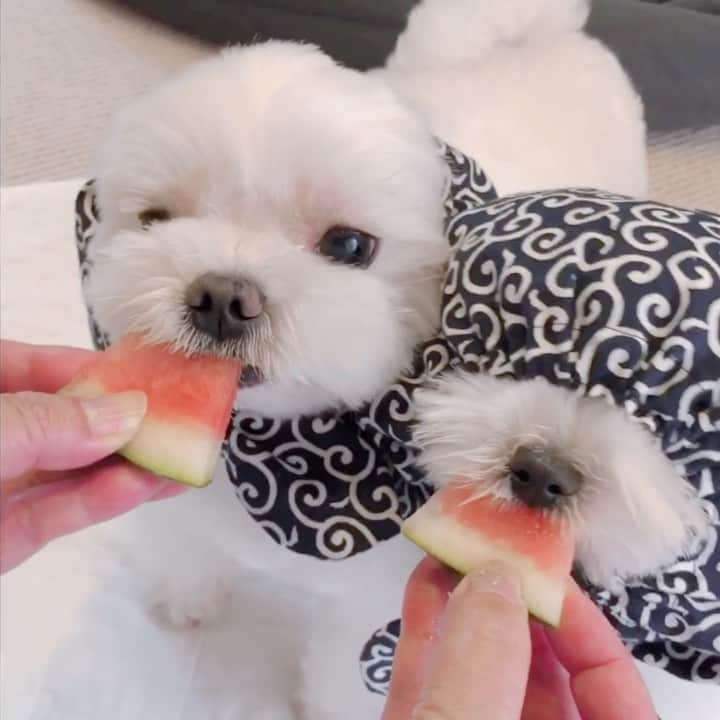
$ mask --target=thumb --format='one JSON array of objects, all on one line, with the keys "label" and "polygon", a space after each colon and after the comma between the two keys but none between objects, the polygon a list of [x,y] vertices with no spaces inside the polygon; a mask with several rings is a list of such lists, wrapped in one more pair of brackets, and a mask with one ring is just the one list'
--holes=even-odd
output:
[{"label": "thumb", "polygon": [[83,400],[51,394],[23,392],[0,395],[0,447],[0,478],[6,481],[36,470],[67,470],[87,466],[115,452],[127,443],[135,433],[146,411],[146,396],[139,392],[129,392]]},{"label": "thumb", "polygon": [[521,598],[518,581],[501,566],[493,565],[465,577],[451,595],[444,613],[420,701],[412,716],[412,720],[469,720],[486,717],[495,720],[518,720],[521,716],[530,663],[531,647],[527,610]]}]

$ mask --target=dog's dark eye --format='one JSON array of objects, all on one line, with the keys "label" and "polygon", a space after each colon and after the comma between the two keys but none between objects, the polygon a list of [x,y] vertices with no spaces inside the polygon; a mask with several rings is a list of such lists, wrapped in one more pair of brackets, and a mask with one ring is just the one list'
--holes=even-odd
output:
[{"label": "dog's dark eye", "polygon": [[138,218],[144,229],[155,223],[168,221],[170,218],[170,214],[166,209],[160,208],[151,208],[139,213]]},{"label": "dog's dark eye", "polygon": [[367,267],[372,263],[377,249],[378,241],[375,237],[356,229],[341,227],[332,227],[324,236],[320,242],[317,249],[320,254],[335,262],[358,267]]}]

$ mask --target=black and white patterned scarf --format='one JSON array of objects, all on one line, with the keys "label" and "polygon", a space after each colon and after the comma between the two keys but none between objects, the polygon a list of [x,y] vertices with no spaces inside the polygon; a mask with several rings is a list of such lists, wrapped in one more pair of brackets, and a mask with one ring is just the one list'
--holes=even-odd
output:
[{"label": "black and white patterned scarf", "polygon": [[[693,556],[614,593],[587,588],[637,657],[687,679],[720,683],[720,265],[720,216],[708,212],[692,211],[590,190],[543,191],[498,198],[492,184],[472,161],[448,147],[444,152],[453,174],[445,203],[450,258],[445,282],[441,331],[418,348],[413,369],[360,411],[277,421],[237,412],[228,431],[225,463],[240,502],[273,540],[288,549],[323,560],[343,560],[398,535],[402,522],[432,493],[416,464],[418,452],[411,439],[414,390],[436,375],[458,368],[518,379],[540,378],[612,402],[653,433],[661,447],[697,490],[713,523],[709,534]],[[386,692],[400,621],[394,621],[374,634],[361,653],[361,665],[368,690]],[[83,279],[93,270],[87,253],[99,218],[92,181],[81,190],[76,203],[76,237]],[[109,340],[88,309],[96,346],[104,347]]]}]

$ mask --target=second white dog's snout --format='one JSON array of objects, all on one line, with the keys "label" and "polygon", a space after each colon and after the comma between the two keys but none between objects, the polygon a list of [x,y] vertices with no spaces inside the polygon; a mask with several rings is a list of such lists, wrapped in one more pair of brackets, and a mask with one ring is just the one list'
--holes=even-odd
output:
[{"label": "second white dog's snout", "polygon": [[250,322],[262,315],[264,307],[264,296],[256,284],[248,279],[238,276],[229,276],[209,273],[201,276],[194,280],[187,289],[185,298],[193,326],[200,331],[219,341],[239,338],[244,335]]}]

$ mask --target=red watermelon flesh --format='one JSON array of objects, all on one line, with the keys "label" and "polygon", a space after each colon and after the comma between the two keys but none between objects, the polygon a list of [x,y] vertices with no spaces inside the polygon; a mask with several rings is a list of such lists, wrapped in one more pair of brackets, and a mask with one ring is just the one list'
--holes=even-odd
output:
[{"label": "red watermelon flesh", "polygon": [[140,334],[130,334],[90,361],[61,393],[84,398],[132,390],[143,391],[147,397],[147,412],[137,433],[128,445],[118,452],[134,464],[183,483],[201,487],[211,482],[218,460],[238,388],[241,367],[238,361],[208,356],[189,357],[173,351],[166,345],[148,344]]},{"label": "red watermelon flesh", "polygon": [[514,568],[521,579],[523,594],[530,613],[540,620],[552,626],[559,625],[569,575],[572,569],[574,542],[568,523],[541,510],[530,508],[517,502],[498,499],[490,496],[477,497],[477,486],[471,482],[456,482],[437,491],[429,501],[404,523],[403,533],[419,547],[462,574],[467,573],[489,561],[498,560]]}]

